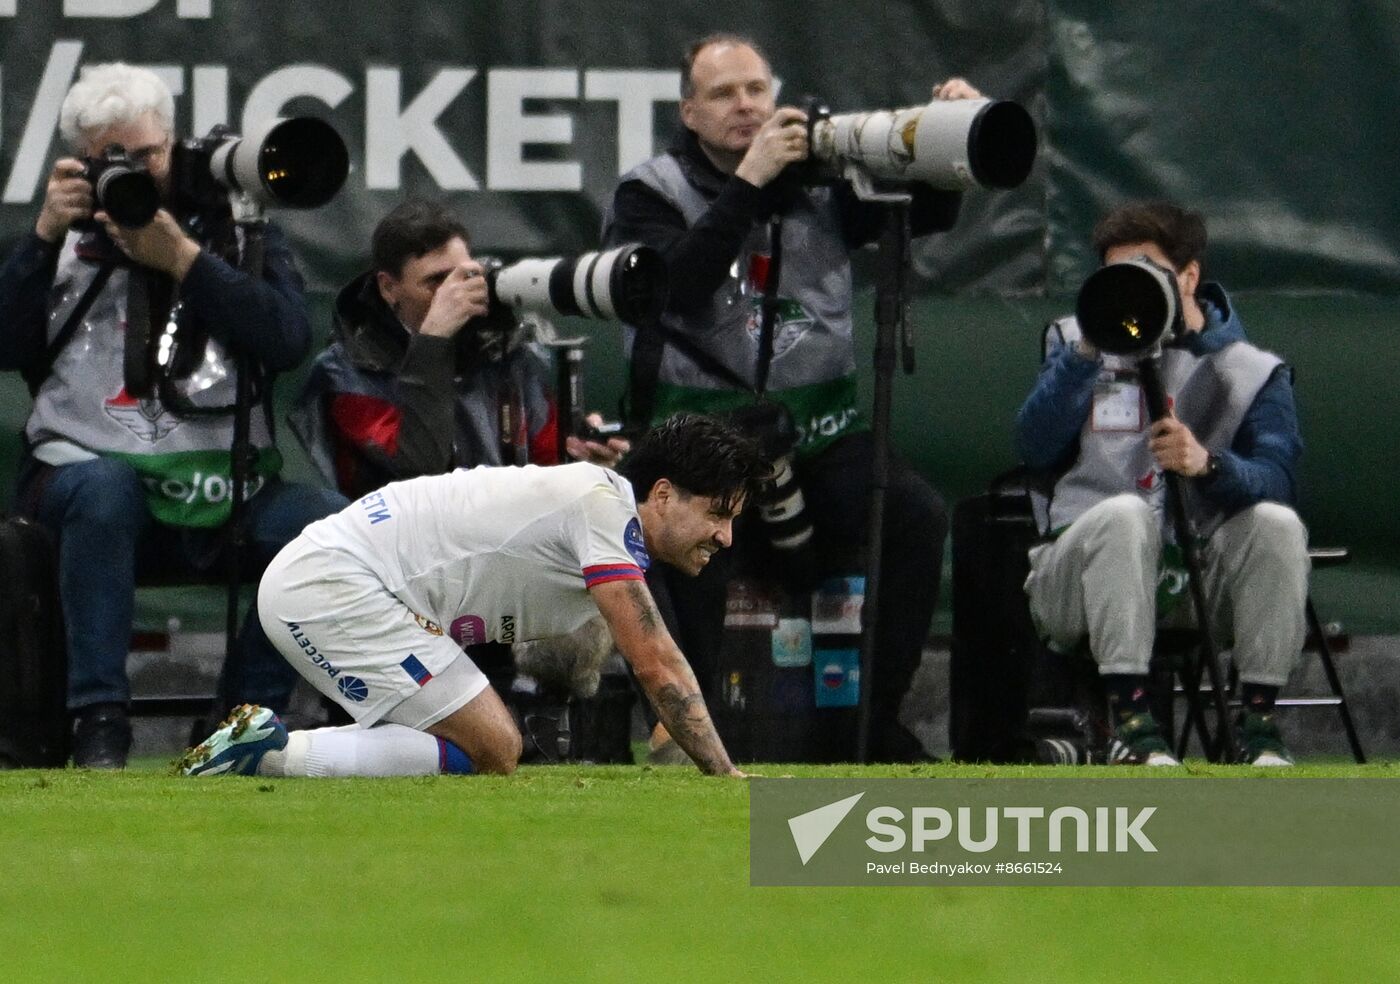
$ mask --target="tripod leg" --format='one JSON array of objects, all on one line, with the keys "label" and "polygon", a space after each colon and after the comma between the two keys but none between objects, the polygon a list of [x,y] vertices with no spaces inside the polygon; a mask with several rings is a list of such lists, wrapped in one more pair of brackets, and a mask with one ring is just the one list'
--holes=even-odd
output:
[{"label": "tripod leg", "polygon": [[[1163,475],[1166,486],[1167,506],[1188,573],[1188,585],[1195,614],[1200,642],[1200,661],[1208,673],[1217,720],[1217,732],[1213,752],[1207,751],[1213,761],[1229,761],[1234,752],[1234,737],[1219,659],[1219,653],[1210,624],[1210,612],[1205,595],[1201,562],[1192,525],[1186,510],[1182,475],[1166,470]],[[1160,420],[1168,414],[1168,401],[1160,371],[1160,357],[1154,354],[1142,358],[1138,364],[1139,376],[1152,421]]]},{"label": "tripod leg", "polygon": [[1184,758],[1192,729],[1196,732],[1203,754],[1211,761],[1219,761],[1219,750],[1215,748],[1215,737],[1211,735],[1207,722],[1205,712],[1200,700],[1200,685],[1203,672],[1203,667],[1199,660],[1185,669],[1179,675],[1187,705],[1187,715],[1177,747],[1178,759]]},{"label": "tripod leg", "polygon": [[1310,596],[1306,603],[1306,616],[1310,628],[1317,638],[1320,658],[1332,692],[1339,700],[1338,709],[1354,760],[1359,764],[1364,764],[1366,759],[1333,661],[1331,647]]}]

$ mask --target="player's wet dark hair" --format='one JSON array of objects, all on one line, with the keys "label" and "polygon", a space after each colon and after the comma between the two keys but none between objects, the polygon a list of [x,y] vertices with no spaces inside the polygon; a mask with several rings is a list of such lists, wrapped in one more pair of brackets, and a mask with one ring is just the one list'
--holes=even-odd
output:
[{"label": "player's wet dark hair", "polygon": [[680,413],[672,416],[645,433],[619,463],[617,469],[632,485],[639,502],[644,501],[657,481],[664,478],[683,491],[691,494],[716,498],[719,509],[729,512],[757,492],[770,473],[771,465],[757,443],[717,419],[694,413]]}]

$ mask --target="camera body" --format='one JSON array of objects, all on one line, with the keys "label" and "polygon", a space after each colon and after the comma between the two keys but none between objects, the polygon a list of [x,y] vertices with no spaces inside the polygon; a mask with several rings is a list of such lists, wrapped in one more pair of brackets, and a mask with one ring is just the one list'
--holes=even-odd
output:
[{"label": "camera body", "polygon": [[225,135],[232,135],[228,127],[221,125],[215,127],[205,137],[192,137],[176,142],[172,148],[172,177],[173,197],[176,209],[183,216],[211,217],[228,209],[228,189],[214,177],[209,165],[213,149]]},{"label": "camera body", "polygon": [[[82,158],[84,169],[82,176],[91,186],[96,207],[107,212],[114,222],[125,228],[140,228],[149,223],[160,207],[160,193],[155,181],[144,164],[133,161],[122,146],[114,144],[107,147],[100,156]],[[91,220],[86,220],[84,226],[91,227]]]}]

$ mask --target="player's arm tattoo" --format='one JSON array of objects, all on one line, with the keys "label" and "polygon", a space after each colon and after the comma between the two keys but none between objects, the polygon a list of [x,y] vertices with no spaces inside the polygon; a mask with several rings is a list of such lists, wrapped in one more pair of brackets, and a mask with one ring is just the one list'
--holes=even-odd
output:
[{"label": "player's arm tattoo", "polygon": [[705,773],[728,775],[735,771],[711,720],[694,673],[667,630],[651,595],[642,581],[618,581],[601,585],[594,589],[595,598],[619,648],[632,667],[667,730],[676,742]]},{"label": "player's arm tattoo", "polygon": [[727,774],[734,768],[714,727],[698,688],[687,691],[675,683],[668,683],[659,688],[654,698],[658,715],[672,737],[695,761],[702,771],[711,774]]},{"label": "player's arm tattoo", "polygon": [[641,582],[632,581],[627,583],[628,596],[635,606],[638,623],[645,634],[652,635],[663,629],[662,619],[649,592],[642,586]]}]

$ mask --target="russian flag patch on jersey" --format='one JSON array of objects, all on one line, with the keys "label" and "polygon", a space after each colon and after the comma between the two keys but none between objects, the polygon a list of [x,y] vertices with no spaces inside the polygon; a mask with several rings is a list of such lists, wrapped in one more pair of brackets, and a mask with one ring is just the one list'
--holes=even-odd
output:
[{"label": "russian flag patch on jersey", "polygon": [[434,677],[415,655],[411,654],[399,664],[421,688]]}]

